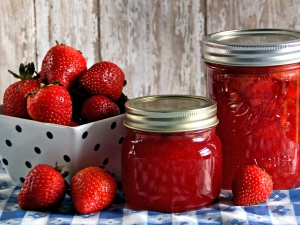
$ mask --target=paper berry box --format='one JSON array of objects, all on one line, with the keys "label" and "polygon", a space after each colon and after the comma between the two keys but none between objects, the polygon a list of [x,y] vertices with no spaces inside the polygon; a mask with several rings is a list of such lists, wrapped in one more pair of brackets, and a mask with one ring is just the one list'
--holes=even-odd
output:
[{"label": "paper berry box", "polygon": [[4,115],[3,105],[0,105],[0,155],[2,163],[13,181],[17,186],[21,186],[29,171],[38,164],[48,164],[55,167],[56,161],[58,165],[64,165],[64,170],[69,171],[70,175],[65,179],[68,181],[80,170],[89,166],[98,166],[102,167],[113,175],[119,183],[121,180],[121,149],[122,143],[127,131],[123,123],[124,115],[122,115],[90,123],[75,127],[71,127],[39,122],[35,121],[12,117]]}]

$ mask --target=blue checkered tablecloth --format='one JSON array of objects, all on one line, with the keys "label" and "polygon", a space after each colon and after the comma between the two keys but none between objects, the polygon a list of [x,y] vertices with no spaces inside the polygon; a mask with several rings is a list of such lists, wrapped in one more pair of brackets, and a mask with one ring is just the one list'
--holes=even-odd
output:
[{"label": "blue checkered tablecloth", "polygon": [[5,170],[0,164],[0,225],[4,224],[15,225],[20,224],[24,225],[59,224],[68,224],[77,225],[85,224],[137,224],[141,225],[152,224],[192,224],[215,225],[219,224],[232,225],[256,225],[260,224],[267,225],[271,224],[288,225],[300,224],[300,187],[292,190],[277,190],[273,192],[267,201],[258,205],[246,207],[235,206],[232,200],[232,195],[230,191],[223,190],[216,202],[208,207],[198,210],[171,214],[148,211],[133,211],[127,208],[124,199],[117,196],[113,204],[107,209],[103,211],[86,215],[78,214],[72,204],[71,199],[67,197],[59,207],[53,211],[46,212],[28,211],[21,210],[18,205],[17,196],[20,189],[12,184],[10,177],[6,174]]}]

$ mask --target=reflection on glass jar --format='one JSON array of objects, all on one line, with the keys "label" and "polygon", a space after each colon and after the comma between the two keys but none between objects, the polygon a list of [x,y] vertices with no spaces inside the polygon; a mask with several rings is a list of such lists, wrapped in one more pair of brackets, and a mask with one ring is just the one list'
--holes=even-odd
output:
[{"label": "reflection on glass jar", "polygon": [[[127,112],[125,118],[125,124],[128,128],[128,133],[124,140],[122,148],[122,180],[123,190],[127,200],[127,205],[134,209],[159,211],[164,212],[180,212],[188,210],[197,209],[207,205],[216,199],[220,192],[222,172],[221,142],[215,131],[217,122],[215,102],[205,98],[201,98],[188,96],[158,96],[150,100],[146,97],[138,100],[131,100],[126,104]],[[143,113],[139,112],[139,107],[143,107]],[[148,101],[152,112],[146,111],[149,110]],[[183,99],[186,104],[181,104]],[[133,119],[131,117],[138,116]]]},{"label": "reflection on glass jar", "polygon": [[[231,182],[236,171],[244,165],[255,164],[263,168],[271,175],[274,185],[274,189],[290,189],[300,184],[299,123],[300,89],[300,56],[299,43],[300,33],[292,31],[268,30],[255,30],[245,31],[233,31],[227,36],[230,40],[230,35],[242,38],[241,45],[236,46],[233,42],[224,49],[231,49],[230,51],[221,53],[213,60],[209,60],[211,55],[211,49],[207,48],[204,56],[206,60],[209,96],[217,101],[219,124],[217,128],[217,132],[222,142],[223,150],[223,188],[231,189]],[[275,35],[279,42],[273,43],[253,43],[250,38],[256,34],[261,37]],[[220,46],[222,31],[216,41]],[[286,44],[285,35],[289,31],[289,39]],[[221,55],[225,56],[222,62],[217,59]],[[292,35],[295,40],[290,40]],[[226,64],[226,57],[229,58]],[[254,46],[249,47],[249,43]],[[237,54],[234,53],[236,47]]]}]

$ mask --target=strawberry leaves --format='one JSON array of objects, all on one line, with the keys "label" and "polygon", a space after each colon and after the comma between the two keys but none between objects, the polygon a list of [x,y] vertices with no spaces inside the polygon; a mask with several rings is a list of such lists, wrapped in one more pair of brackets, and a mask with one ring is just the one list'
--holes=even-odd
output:
[{"label": "strawberry leaves", "polygon": [[19,69],[19,75],[15,73],[10,70],[7,71],[15,77],[15,78],[23,80],[37,79],[39,78],[39,74],[36,73],[34,63],[32,62],[26,65],[25,65],[22,63],[20,64]]}]

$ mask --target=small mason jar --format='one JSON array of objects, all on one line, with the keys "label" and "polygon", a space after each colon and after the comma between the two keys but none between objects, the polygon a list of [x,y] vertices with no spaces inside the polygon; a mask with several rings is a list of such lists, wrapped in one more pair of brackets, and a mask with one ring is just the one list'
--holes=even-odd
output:
[{"label": "small mason jar", "polygon": [[206,206],[217,198],[220,192],[222,172],[221,142],[215,131],[218,120],[216,114],[216,102],[208,98],[197,96],[175,95],[162,95],[158,96],[150,96],[133,99],[126,102],[125,106],[126,110],[124,124],[128,128],[128,132],[123,142],[122,151],[122,187],[129,207],[136,210],[148,210],[164,212],[179,212],[196,209]]},{"label": "small mason jar", "polygon": [[299,152],[300,124],[300,116],[299,112],[300,102],[300,32],[293,30],[269,29],[253,29],[249,30],[237,30],[220,32],[208,35],[204,38],[203,47],[203,56],[207,70],[208,96],[218,102],[218,119],[220,120],[217,131],[222,143],[223,153],[223,181],[222,188],[231,189],[232,182],[234,175],[239,168],[245,165],[254,164],[262,168],[271,175],[274,185],[273,189],[288,189],[293,188],[300,184],[300,156]]}]

